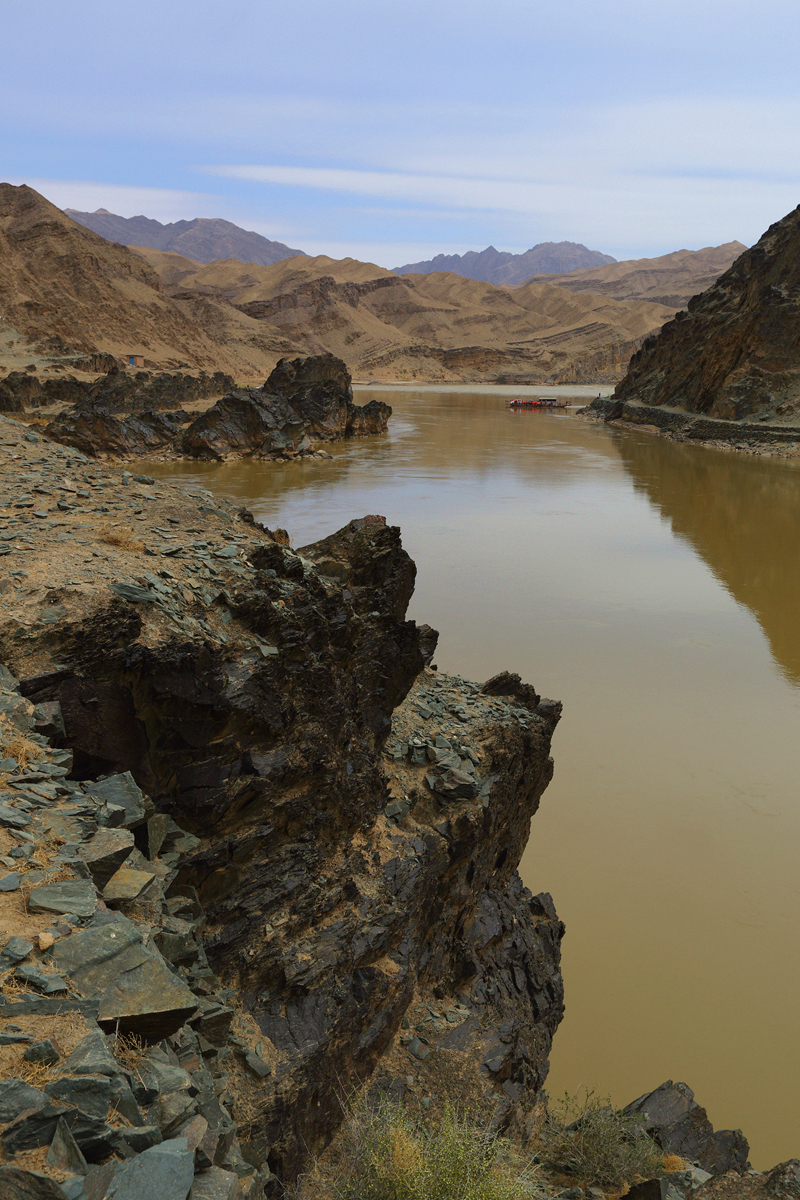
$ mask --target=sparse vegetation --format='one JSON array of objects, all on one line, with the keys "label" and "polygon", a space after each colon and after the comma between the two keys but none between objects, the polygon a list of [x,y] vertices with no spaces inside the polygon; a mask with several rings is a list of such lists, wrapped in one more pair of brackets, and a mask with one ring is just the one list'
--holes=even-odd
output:
[{"label": "sparse vegetation", "polygon": [[141,1065],[147,1054],[148,1046],[145,1040],[133,1034],[118,1033],[115,1036],[112,1051],[114,1057],[124,1068],[129,1074],[139,1075]]},{"label": "sparse vegetation", "polygon": [[448,1105],[432,1129],[415,1120],[400,1104],[387,1100],[373,1102],[362,1096],[350,1108],[343,1144],[345,1166],[334,1188],[335,1200],[521,1200],[530,1198],[533,1170],[517,1160],[502,1140],[478,1128]]},{"label": "sparse vegetation", "polygon": [[136,538],[132,529],[128,528],[112,528],[105,525],[100,532],[98,540],[121,549],[140,552],[145,551],[145,544]]},{"label": "sparse vegetation", "polygon": [[651,1178],[661,1169],[661,1150],[646,1132],[644,1118],[613,1107],[608,1099],[601,1099],[591,1091],[582,1096],[565,1095],[564,1099],[551,1105],[551,1110],[539,1132],[540,1149],[539,1155],[547,1164],[565,1171],[587,1184],[613,1188],[619,1188],[638,1179]]},{"label": "sparse vegetation", "polygon": [[21,770],[25,769],[32,760],[41,760],[44,756],[44,752],[41,747],[17,730],[10,731],[7,725],[0,730],[0,747],[3,757],[9,757],[14,759]]}]

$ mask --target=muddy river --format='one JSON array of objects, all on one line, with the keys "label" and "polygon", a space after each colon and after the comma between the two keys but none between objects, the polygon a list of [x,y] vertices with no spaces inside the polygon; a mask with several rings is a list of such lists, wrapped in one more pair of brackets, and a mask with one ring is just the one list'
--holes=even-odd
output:
[{"label": "muddy river", "polygon": [[555,777],[543,800],[520,871],[533,891],[550,890],[567,928],[563,960],[567,1009],[554,1046],[548,1089],[554,1096],[586,1085],[622,1104],[669,1078],[689,1082],[717,1128],[741,1127],[750,1140],[753,1165],[763,1168],[800,1153],[800,871],[800,473],[794,464],[670,442],[647,434],[598,426],[567,412],[517,412],[507,409],[508,388],[469,390],[363,389],[357,399],[384,398],[396,410],[387,436],[335,444],[331,462],[161,465],[153,470],[245,503],[261,521],[287,528],[296,547],[332,531],[356,516],[378,512],[402,527],[403,542],[419,569],[410,615],[440,629],[439,668],[480,680],[508,668],[565,705],[554,743]]}]

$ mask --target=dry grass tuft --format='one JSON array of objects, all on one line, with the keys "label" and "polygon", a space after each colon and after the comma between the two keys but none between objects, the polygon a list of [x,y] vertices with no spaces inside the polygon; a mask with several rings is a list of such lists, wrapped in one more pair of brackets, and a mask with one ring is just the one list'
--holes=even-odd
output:
[{"label": "dry grass tuft", "polygon": [[128,528],[113,528],[105,526],[99,531],[99,540],[106,544],[130,551],[144,552],[145,544],[136,538],[132,529]]},{"label": "dry grass tuft", "polygon": [[687,1165],[686,1160],[676,1154],[668,1153],[662,1156],[661,1163],[663,1170],[668,1173],[679,1171],[686,1169]]},{"label": "dry grass tuft", "polygon": [[31,761],[39,761],[45,757],[44,749],[18,731],[13,731],[9,738],[7,726],[2,741],[3,754],[16,760],[20,769],[25,769]]},{"label": "dry grass tuft", "polygon": [[112,1053],[116,1060],[131,1074],[139,1074],[141,1066],[147,1054],[148,1046],[144,1040],[134,1034],[124,1034],[116,1033]]},{"label": "dry grass tuft", "polygon": [[30,990],[28,985],[17,979],[13,968],[0,977],[0,989],[7,998],[18,998],[25,994]]},{"label": "dry grass tuft", "polygon": [[50,1082],[53,1076],[53,1068],[42,1063],[30,1062],[26,1062],[20,1058],[18,1073],[18,1077],[31,1086],[43,1090],[46,1083]]}]

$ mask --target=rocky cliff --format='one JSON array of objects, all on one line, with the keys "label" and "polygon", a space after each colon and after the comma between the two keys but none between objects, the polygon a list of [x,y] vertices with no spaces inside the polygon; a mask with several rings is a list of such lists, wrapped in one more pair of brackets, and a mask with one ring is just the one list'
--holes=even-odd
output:
[{"label": "rocky cliff", "polygon": [[662,327],[660,333],[648,339],[632,358],[626,375],[618,385],[614,396],[626,401],[637,400],[647,405],[668,406],[729,420],[738,420],[755,414],[764,419],[789,417],[800,405],[800,361],[796,333],[800,309],[800,207],[775,224],[708,289],[690,300],[687,308]]},{"label": "rocky cliff", "polygon": [[[552,769],[548,748],[561,708],[506,673],[481,686],[429,669],[437,634],[404,618],[416,573],[395,529],[376,516],[355,520],[332,536],[298,550],[228,505],[113,468],[101,473],[77,451],[41,440],[24,426],[0,417],[1,655],[32,707],[23,716],[53,721],[54,745],[70,749],[69,790],[99,792],[106,803],[119,793],[103,778],[129,774],[147,798],[141,820],[129,821],[138,853],[164,861],[158,819],[177,841],[144,915],[115,898],[116,912],[148,923],[147,955],[212,1006],[175,1014],[182,1024],[149,1060],[190,1072],[207,1056],[236,1126],[236,1155],[218,1162],[183,1127],[197,1117],[199,1091],[215,1083],[171,1080],[179,1096],[162,1110],[151,1096],[133,1123],[156,1127],[199,1180],[214,1167],[281,1190],[328,1144],[341,1120],[341,1090],[363,1081],[428,1105],[433,1117],[448,1097],[494,1115],[501,1126],[526,1131],[544,1081],[550,1044],[564,1007],[558,950],[563,930],[549,896],[528,893],[515,871]],[[80,837],[61,861],[63,883],[82,881],[86,916],[72,908],[59,935],[60,956],[109,908],[110,896],[86,875]],[[218,1001],[233,1009],[250,1082],[224,1065],[210,1036],[197,1040],[198,1022]],[[9,776],[10,836],[41,821],[48,789],[22,803]],[[200,974],[196,956],[182,960],[180,916],[193,936],[204,921]],[[133,1031],[145,1042],[166,1036],[161,1025],[139,1021]],[[71,967],[71,995],[91,999],[77,966]],[[32,978],[2,987],[7,999],[37,985]],[[92,820],[85,798],[68,817]]]}]

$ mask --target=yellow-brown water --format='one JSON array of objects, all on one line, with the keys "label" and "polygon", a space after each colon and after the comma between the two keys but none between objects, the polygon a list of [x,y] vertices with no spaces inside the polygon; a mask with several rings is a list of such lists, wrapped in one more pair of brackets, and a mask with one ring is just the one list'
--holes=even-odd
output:
[{"label": "yellow-brown water", "polygon": [[440,629],[439,667],[481,680],[502,669],[514,670],[565,707],[554,742],[555,775],[536,818],[520,872],[532,890],[550,890],[568,930],[563,947],[567,1013],[556,1038],[548,1087],[552,1095],[586,1085],[622,1104],[669,1078],[689,1082],[717,1128],[740,1126],[751,1141],[753,1163],[763,1168],[800,1153],[800,1012],[800,472],[791,464],[674,443],[642,433],[604,428],[567,413],[509,412],[507,389],[451,392],[371,389],[396,409],[388,436],[333,445],[331,462],[171,464],[153,470],[211,489],[245,505],[270,526],[284,526],[298,547],[365,513],[380,513],[402,528],[404,544],[419,568],[410,616]]}]

